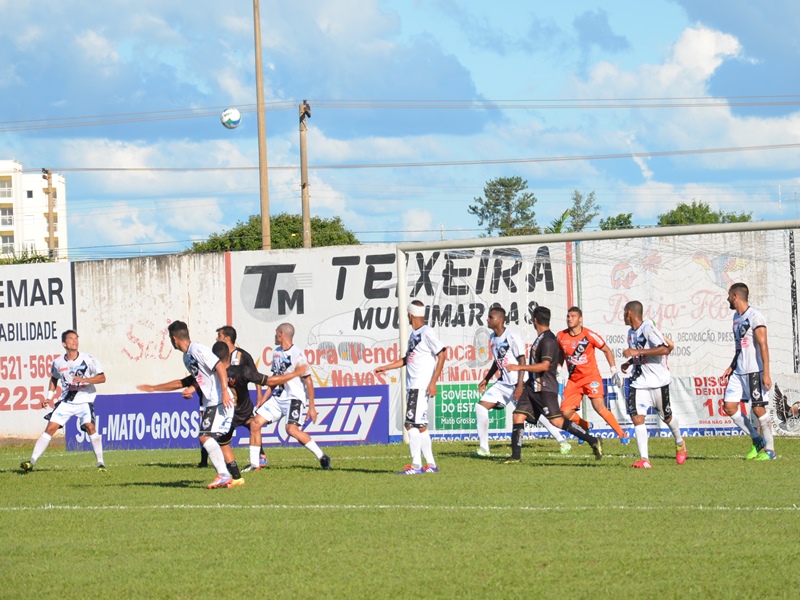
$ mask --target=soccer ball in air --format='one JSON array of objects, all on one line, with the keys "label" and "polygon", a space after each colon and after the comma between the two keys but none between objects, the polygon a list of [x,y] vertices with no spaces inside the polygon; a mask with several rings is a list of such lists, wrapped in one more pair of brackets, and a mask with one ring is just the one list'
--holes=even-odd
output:
[{"label": "soccer ball in air", "polygon": [[228,108],[222,112],[221,117],[221,121],[224,126],[229,129],[233,129],[237,127],[241,122],[241,115],[239,111],[235,108]]}]

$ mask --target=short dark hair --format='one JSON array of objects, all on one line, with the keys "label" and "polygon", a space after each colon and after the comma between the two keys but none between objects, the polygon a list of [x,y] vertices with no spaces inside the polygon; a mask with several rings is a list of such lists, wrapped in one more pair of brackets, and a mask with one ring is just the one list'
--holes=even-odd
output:
[{"label": "short dark hair", "polygon": [[69,334],[73,334],[78,335],[76,331],[71,329],[68,329],[62,333],[61,338],[62,343],[65,343],[66,339]]},{"label": "short dark hair", "polygon": [[624,311],[629,311],[639,318],[643,318],[643,306],[641,302],[633,300],[635,301],[630,301],[624,306]]},{"label": "short dark hair", "polygon": [[219,341],[214,343],[212,347],[212,351],[220,360],[224,360],[228,358],[230,353],[228,346],[225,342]]},{"label": "short dark hair", "polygon": [[173,321],[168,327],[168,332],[170,336],[180,339],[189,339],[189,332],[188,327],[186,323],[182,321]]},{"label": "short dark hair", "polygon": [[580,316],[582,317],[583,316],[582,311],[578,306],[573,306],[568,309],[568,314],[571,313],[576,313]]},{"label": "short dark hair", "polygon": [[729,291],[735,295],[739,297],[746,302],[749,300],[749,288],[745,283],[739,282],[730,286]]},{"label": "short dark hair", "polygon": [[490,314],[494,312],[499,313],[501,314],[503,318],[503,322],[507,321],[506,320],[506,310],[499,304],[493,304],[490,308],[488,314]]},{"label": "short dark hair", "polygon": [[533,317],[535,321],[544,326],[549,326],[551,317],[551,312],[549,308],[542,306],[537,306],[533,312]]},{"label": "short dark hair", "polygon": [[230,339],[232,343],[236,344],[237,333],[234,327],[227,325],[219,328],[215,331],[219,334],[220,332],[224,336]]}]

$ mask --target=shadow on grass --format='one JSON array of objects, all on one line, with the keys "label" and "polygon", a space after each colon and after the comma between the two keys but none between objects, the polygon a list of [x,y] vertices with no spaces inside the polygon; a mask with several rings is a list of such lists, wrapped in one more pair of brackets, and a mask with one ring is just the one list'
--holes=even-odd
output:
[{"label": "shadow on grass", "polygon": [[207,470],[213,471],[213,468],[210,464],[206,467],[200,467],[195,463],[174,463],[152,462],[147,463],[141,463],[137,466],[146,467],[155,467],[167,469],[185,469],[194,470],[200,472]]},{"label": "shadow on grass", "polygon": [[[205,487],[208,483],[199,482],[195,480],[179,480],[175,481],[153,481],[149,482],[143,481],[120,483],[112,483],[107,485],[123,488],[154,487],[163,488],[195,488],[200,489]],[[74,486],[77,487],[94,487],[92,486]]]}]

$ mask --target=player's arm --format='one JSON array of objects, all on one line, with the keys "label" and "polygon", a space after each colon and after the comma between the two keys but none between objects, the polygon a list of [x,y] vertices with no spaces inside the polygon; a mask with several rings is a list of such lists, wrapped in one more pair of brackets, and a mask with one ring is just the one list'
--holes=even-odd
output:
[{"label": "player's arm", "polygon": [[487,374],[484,378],[478,385],[478,389],[479,393],[483,394],[484,393],[489,381],[493,378],[498,369],[497,362],[493,361],[491,366],[489,369]]},{"label": "player's arm", "polygon": [[306,365],[300,365],[290,372],[279,375],[273,375],[268,378],[266,385],[273,388],[283,384],[296,377],[302,377],[307,374],[308,368]]},{"label": "player's arm", "polygon": [[154,392],[165,392],[177,390],[187,387],[184,382],[185,381],[180,379],[154,385],[146,384],[137,385],[136,388],[140,391],[149,393]]},{"label": "player's arm", "polygon": [[[513,396],[515,402],[518,401],[522,394],[524,386],[524,377],[519,376],[517,382]],[[526,358],[524,354],[523,354],[516,357],[517,363],[519,365],[526,365]]]},{"label": "player's arm", "polygon": [[308,418],[310,418],[313,423],[316,423],[318,414],[315,407],[315,402],[314,387],[311,375],[307,375],[302,378],[302,380],[305,386],[309,406],[307,414]]},{"label": "player's arm", "polygon": [[442,348],[437,356],[437,362],[431,379],[428,386],[428,395],[433,399],[437,394],[437,382],[442,372],[446,357],[446,348]]},{"label": "player's arm", "polygon": [[548,370],[552,361],[550,360],[543,360],[534,364],[509,364],[506,368],[510,371],[533,372],[533,373],[544,372]]},{"label": "player's arm", "polygon": [[73,382],[80,383],[85,385],[92,384],[98,384],[106,382],[106,377],[104,373],[99,373],[91,377],[87,377],[73,376]]},{"label": "player's arm", "polygon": [[41,408],[48,408],[54,397],[56,393],[59,379],[55,377],[51,377],[48,386],[48,392],[46,398],[42,401]]},{"label": "player's arm", "polygon": [[772,383],[770,369],[770,361],[766,326],[759,326],[754,330],[753,334],[757,343],[759,344],[763,368],[762,381],[763,385],[768,389],[772,388]]},{"label": "player's arm", "polygon": [[382,373],[386,371],[396,369],[406,365],[407,359],[406,355],[403,357],[385,365],[379,366],[374,369],[374,372],[378,373]]},{"label": "player's arm", "polygon": [[226,408],[230,408],[234,406],[234,403],[229,391],[228,384],[227,368],[223,365],[222,361],[218,361],[215,366],[215,369],[220,382],[222,403]]}]

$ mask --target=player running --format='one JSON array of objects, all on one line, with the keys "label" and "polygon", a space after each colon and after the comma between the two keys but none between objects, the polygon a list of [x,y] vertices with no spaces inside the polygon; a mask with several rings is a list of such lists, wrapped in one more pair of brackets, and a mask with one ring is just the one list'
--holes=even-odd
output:
[{"label": "player running", "polygon": [[[724,409],[726,413],[740,429],[751,436],[752,446],[745,458],[759,460],[768,460],[776,458],[771,419],[766,409],[768,402],[768,391],[772,385],[766,323],[766,319],[761,312],[749,305],[749,289],[745,283],[735,283],[729,288],[728,297],[730,308],[735,311],[733,318],[733,329],[735,344],[735,354],[732,362],[723,375],[727,382],[724,400]],[[761,429],[761,436],[747,417],[743,416],[740,409],[740,401],[751,402],[752,412],[758,419]]]},{"label": "player running", "polygon": [[74,416],[80,423],[80,427],[88,436],[96,457],[98,472],[105,472],[101,437],[95,426],[94,402],[96,395],[96,384],[104,383],[106,379],[102,366],[91,354],[79,352],[79,336],[73,329],[62,332],[61,341],[66,353],[53,360],[47,398],[42,401],[42,408],[47,408],[55,395],[57,386],[61,385],[61,395],[52,412],[44,418],[50,421],[45,430],[35,444],[30,461],[21,462],[20,468],[25,472],[32,471],[37,461],[47,448],[54,434]]},{"label": "player running", "polygon": [[[490,308],[487,318],[487,324],[491,331],[489,342],[489,347],[494,360],[486,376],[478,385],[478,392],[482,395],[476,406],[476,414],[479,448],[474,455],[481,457],[490,457],[489,441],[489,410],[504,410],[510,401],[516,404],[522,395],[524,380],[519,374],[508,370],[507,366],[512,363],[525,364],[525,348],[521,338],[516,331],[506,326],[506,311],[500,305],[495,305]],[[548,419],[541,419],[537,420],[556,440],[560,446],[562,455],[570,452],[570,445]],[[490,389],[486,389],[489,382],[495,373],[499,373],[498,379]]]},{"label": "player running", "polygon": [[555,426],[574,435],[591,446],[597,460],[602,459],[603,454],[601,440],[590,435],[578,425],[562,416],[558,400],[557,368],[561,361],[561,350],[555,335],[549,328],[551,312],[547,307],[537,306],[533,313],[534,326],[538,335],[530,349],[528,365],[509,363],[506,368],[510,371],[521,371],[529,373],[523,394],[519,401],[513,414],[512,455],[505,463],[511,464],[520,462],[525,421],[536,423],[543,414]]},{"label": "player running", "polygon": [[623,431],[614,415],[605,405],[603,383],[595,355],[595,349],[599,349],[605,356],[610,367],[614,383],[621,389],[622,382],[616,368],[613,353],[600,335],[583,326],[582,310],[578,307],[574,306],[568,309],[567,318],[567,329],[560,331],[557,336],[569,374],[569,378],[564,389],[561,411],[564,416],[587,430],[591,427],[590,423],[580,418],[576,411],[580,408],[584,394],[588,397],[594,409],[615,432],[625,445],[629,436]]},{"label": "player running", "polygon": [[676,462],[680,465],[686,461],[686,446],[681,434],[678,420],[672,413],[670,403],[669,388],[671,377],[666,358],[674,346],[665,339],[652,322],[643,320],[643,306],[638,300],[626,303],[623,312],[624,323],[630,327],[628,334],[628,347],[623,352],[623,356],[630,359],[620,367],[626,373],[629,367],[633,366],[630,379],[630,389],[626,400],[627,410],[634,424],[635,436],[641,459],[633,464],[634,468],[650,469],[648,449],[648,435],[645,419],[648,408],[654,408],[673,434],[676,445]]},{"label": "player running", "polygon": [[[375,368],[376,374],[406,366],[406,399],[405,425],[408,435],[412,464],[405,467],[398,475],[415,475],[425,473],[439,473],[433,454],[431,438],[427,428],[429,403],[436,397],[437,390],[436,383],[442,371],[445,360],[445,347],[439,339],[432,328],[425,323],[425,307],[421,301],[415,300],[408,306],[408,318],[413,330],[410,334],[407,352],[405,356],[389,364]],[[422,468],[422,454],[426,459],[426,467]]]},{"label": "player running", "polygon": [[[286,417],[286,433],[295,439],[316,456],[323,470],[330,470],[330,458],[322,452],[312,437],[301,429],[306,419],[306,415],[315,423],[317,418],[317,412],[314,405],[314,388],[303,351],[292,343],[296,329],[289,323],[283,323],[276,328],[275,335],[276,348],[273,352],[272,369],[274,376],[287,376],[286,380],[279,380],[269,399],[258,407],[250,425],[250,465],[255,469],[258,465],[262,436],[261,429],[266,424],[276,422]],[[303,372],[299,379],[296,374]]]}]

